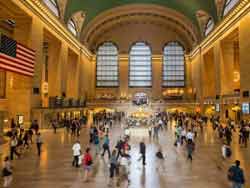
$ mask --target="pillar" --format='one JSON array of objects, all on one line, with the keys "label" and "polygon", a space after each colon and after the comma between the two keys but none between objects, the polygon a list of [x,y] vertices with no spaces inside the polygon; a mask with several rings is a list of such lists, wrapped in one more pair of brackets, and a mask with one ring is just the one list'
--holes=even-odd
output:
[{"label": "pillar", "polygon": [[60,70],[61,84],[61,91],[60,95],[61,97],[62,93],[65,93],[66,95],[67,87],[67,78],[68,72],[67,68],[68,56],[68,47],[66,43],[62,41],[59,54],[58,58],[60,63],[60,68],[61,66]]},{"label": "pillar", "polygon": [[49,97],[53,96],[53,97],[57,96],[61,96],[62,92],[61,93],[62,81],[61,83],[62,77],[61,70],[62,72],[62,59],[58,58],[59,56],[60,58],[61,48],[60,50],[61,44],[61,43],[56,40],[54,40],[49,42],[49,59],[48,68],[49,72],[48,81],[49,93]]},{"label": "pillar", "polygon": [[119,77],[120,91],[120,95],[124,97],[128,97],[129,93],[128,95],[128,88],[129,82],[128,84],[129,78],[128,71],[129,67],[127,66],[129,66],[128,59],[128,55],[122,55],[120,56],[119,57]]},{"label": "pillar", "polygon": [[246,15],[242,20],[239,26],[239,41],[240,67],[240,78],[241,76],[240,82],[241,98],[242,96],[242,92],[246,91],[250,91],[250,73],[249,75],[250,65],[249,61],[250,59],[250,55],[249,51],[250,47],[249,28],[250,20],[250,15]]},{"label": "pillar", "polygon": [[162,89],[161,91],[162,85],[162,63],[163,59],[161,55],[156,55],[152,57],[152,97],[156,99],[160,99],[162,95]]},{"label": "pillar", "polygon": [[28,46],[36,51],[35,62],[35,73],[33,79],[33,88],[37,88],[39,91],[39,93],[32,93],[32,102],[31,107],[36,107],[40,106],[41,102],[41,91],[43,64],[43,48],[44,36],[44,32],[43,27],[41,22],[38,18],[34,17],[33,16],[30,28],[28,44]]}]

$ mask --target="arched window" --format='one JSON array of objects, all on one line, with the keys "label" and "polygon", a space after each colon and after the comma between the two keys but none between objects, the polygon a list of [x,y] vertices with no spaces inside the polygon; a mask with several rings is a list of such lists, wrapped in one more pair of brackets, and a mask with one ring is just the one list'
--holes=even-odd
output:
[{"label": "arched window", "polygon": [[214,28],[214,22],[212,18],[210,18],[207,23],[205,27],[205,28],[204,32],[205,36],[209,36],[208,35]]},{"label": "arched window", "polygon": [[59,13],[59,8],[57,3],[56,0],[43,0],[43,1],[50,10],[51,10],[58,18],[60,14]]},{"label": "arched window", "polygon": [[67,25],[67,26],[71,33],[75,36],[77,36],[77,29],[74,21],[72,20],[74,19],[70,19]]},{"label": "arched window", "polygon": [[132,87],[151,87],[152,85],[152,74],[151,55],[151,50],[149,46],[146,43],[142,42],[137,42],[137,43],[133,45],[130,51],[130,55],[129,74],[129,86]]},{"label": "arched window", "polygon": [[119,69],[118,66],[118,50],[116,46],[113,43],[109,42],[105,42],[103,45],[99,46],[97,53],[96,75],[96,87],[118,87],[119,85],[118,72]]},{"label": "arched window", "polygon": [[185,67],[184,52],[184,48],[177,42],[170,42],[164,47],[163,62],[163,87],[184,87],[185,85]]},{"label": "arched window", "polygon": [[230,11],[231,10],[238,4],[240,0],[226,0],[223,13],[223,16],[226,16]]}]

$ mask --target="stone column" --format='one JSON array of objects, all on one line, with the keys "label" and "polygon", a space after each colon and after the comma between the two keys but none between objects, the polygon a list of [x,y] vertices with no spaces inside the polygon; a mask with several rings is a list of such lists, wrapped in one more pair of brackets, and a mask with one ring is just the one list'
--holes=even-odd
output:
[{"label": "stone column", "polygon": [[128,74],[128,67],[129,69],[128,64],[129,64],[128,59],[128,55],[120,55],[119,58],[119,77],[120,91],[120,95],[124,96],[128,96],[128,85],[129,83],[128,84],[129,79]]},{"label": "stone column", "polygon": [[[246,91],[250,91],[250,76],[249,72],[250,68],[250,55],[249,51],[250,47],[249,28],[250,20],[250,15],[246,15],[244,18],[243,17],[239,26],[239,42],[240,66],[240,83],[241,97],[242,97],[242,92]],[[242,100],[247,100],[245,99],[241,98]],[[250,98],[246,99],[249,100],[249,99]]]},{"label": "stone column", "polygon": [[185,59],[185,90],[184,88],[185,99],[191,100],[193,99],[192,90],[193,87],[192,82],[192,67],[190,59],[187,56]]},{"label": "stone column", "polygon": [[61,75],[62,69],[62,62],[60,58],[57,57],[60,57],[61,49],[60,50],[61,44],[56,40],[52,40],[54,41],[50,41],[49,46],[49,62],[48,66],[49,72],[48,80],[49,92],[49,96],[61,96],[61,84],[62,84],[61,80],[62,74]]},{"label": "stone column", "polygon": [[60,66],[61,66],[60,73],[61,81],[60,79],[61,83],[61,91],[60,95],[61,97],[62,93],[66,93],[67,87],[67,78],[68,72],[67,68],[68,58],[68,47],[66,43],[64,42],[62,42],[61,45],[58,60],[59,58]]},{"label": "stone column", "polygon": [[43,50],[44,34],[44,30],[43,25],[39,19],[35,17],[33,17],[31,22],[29,35],[28,46],[36,51],[35,62],[35,74],[33,78],[33,88],[38,88],[39,90],[39,94],[34,94],[36,93],[32,92],[32,100],[31,107],[36,107],[40,106],[41,102],[41,90],[43,66]]},{"label": "stone column", "polygon": [[216,100],[216,104],[217,102],[220,106],[220,110],[219,114],[221,119],[223,120],[225,119],[224,112],[224,107],[222,99],[222,95],[224,94],[222,91],[223,83],[222,79],[223,81],[223,63],[222,54],[221,43],[220,41],[216,41],[213,50],[214,59],[215,75],[215,94],[221,98],[217,99]]},{"label": "stone column", "polygon": [[152,97],[157,99],[161,99],[162,97],[162,89],[161,91],[162,85],[162,63],[163,59],[162,55],[154,55],[152,58]]},{"label": "stone column", "polygon": [[80,88],[81,92],[86,99],[88,100],[93,99],[94,95],[95,83],[95,63],[94,59],[93,62],[87,58],[84,54],[81,54],[80,72],[79,74],[80,78],[79,80],[80,82]]},{"label": "stone column", "polygon": [[195,62],[193,66],[194,66],[193,77],[193,79],[192,79],[196,86],[195,85],[196,91],[196,101],[200,103],[201,113],[203,113],[205,112],[204,105],[204,84],[203,80],[204,70],[204,58],[202,54],[200,52],[195,59],[194,62]]}]

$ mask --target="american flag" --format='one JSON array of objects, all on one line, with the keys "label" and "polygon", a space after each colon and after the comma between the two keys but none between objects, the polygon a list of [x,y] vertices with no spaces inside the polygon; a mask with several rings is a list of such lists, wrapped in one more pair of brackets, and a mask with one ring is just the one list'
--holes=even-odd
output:
[{"label": "american flag", "polygon": [[18,43],[14,40],[4,35],[1,35],[0,44],[0,69],[3,69],[9,71],[18,73],[26,76],[30,76],[30,77],[34,76],[34,71],[35,55],[35,51],[28,48]]}]

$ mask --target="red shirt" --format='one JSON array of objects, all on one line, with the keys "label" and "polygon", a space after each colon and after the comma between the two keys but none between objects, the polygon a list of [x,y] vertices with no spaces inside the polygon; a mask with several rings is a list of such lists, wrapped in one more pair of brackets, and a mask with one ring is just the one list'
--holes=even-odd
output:
[{"label": "red shirt", "polygon": [[89,165],[89,161],[92,161],[92,158],[90,154],[88,153],[87,152],[84,156],[83,160],[83,164],[88,166]]}]

